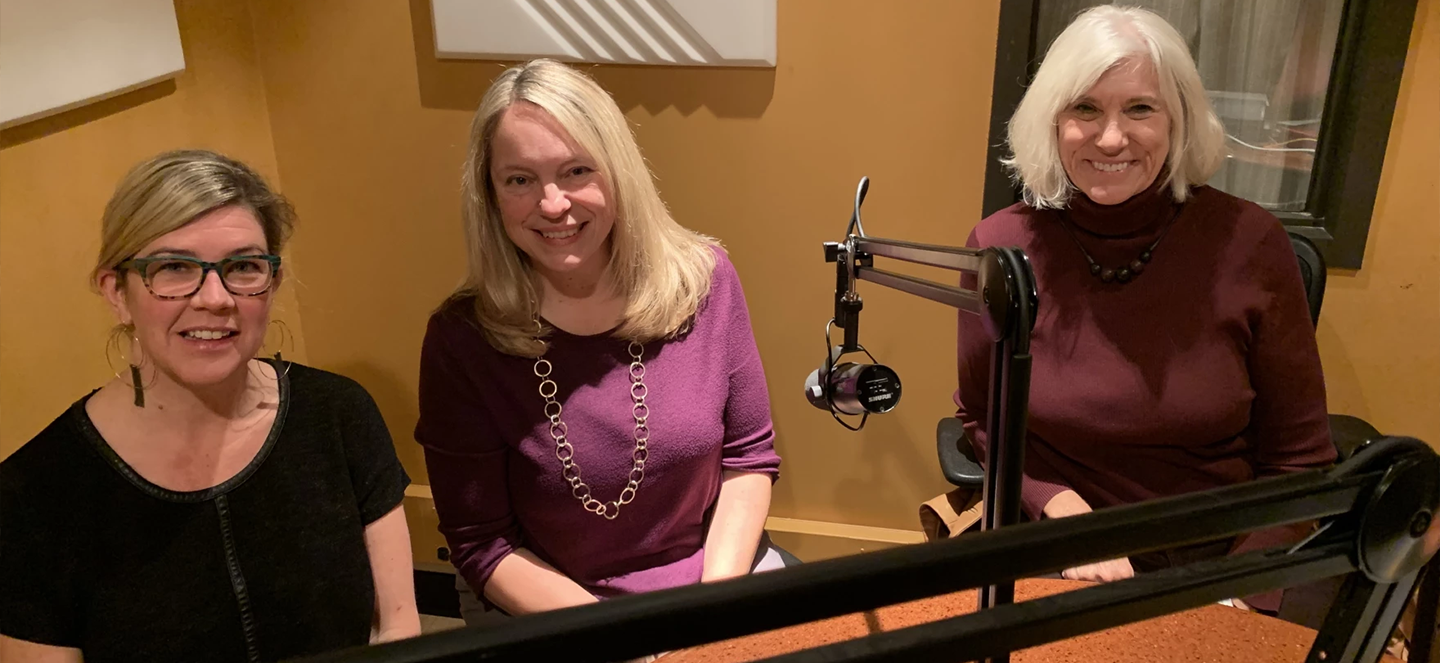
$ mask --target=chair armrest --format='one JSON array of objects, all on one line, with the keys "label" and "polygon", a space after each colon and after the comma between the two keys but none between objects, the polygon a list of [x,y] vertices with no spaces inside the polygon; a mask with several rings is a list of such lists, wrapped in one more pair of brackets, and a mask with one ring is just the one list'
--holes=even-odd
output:
[{"label": "chair armrest", "polygon": [[1381,433],[1366,421],[1350,415],[1330,414],[1328,417],[1332,440],[1338,455],[1337,462],[1341,462],[1353,456],[1356,451],[1373,440],[1381,437]]},{"label": "chair armrest", "polygon": [[984,478],[984,469],[976,459],[964,430],[963,422],[956,417],[947,417],[940,420],[937,425],[937,450],[942,471],[947,481],[958,487],[979,488],[983,486]]}]

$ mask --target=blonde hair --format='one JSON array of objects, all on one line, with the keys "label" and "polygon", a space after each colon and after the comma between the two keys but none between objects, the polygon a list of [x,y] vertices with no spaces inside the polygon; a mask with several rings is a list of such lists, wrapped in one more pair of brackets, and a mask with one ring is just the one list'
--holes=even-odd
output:
[{"label": "blonde hair", "polygon": [[1095,85],[1104,73],[1128,60],[1148,61],[1154,67],[1170,122],[1170,148],[1166,163],[1167,183],[1175,200],[1186,201],[1191,186],[1205,183],[1219,168],[1225,155],[1223,126],[1217,117],[1183,38],[1161,17],[1145,9],[1102,5],[1082,12],[1051,44],[1035,77],[1009,122],[1007,142],[1011,154],[1002,161],[1022,187],[1024,202],[1036,208],[1064,208],[1074,190],[1058,153],[1057,116]]},{"label": "blonde hair", "polygon": [[99,255],[91,276],[92,286],[97,286],[100,274],[114,269],[160,237],[186,225],[212,210],[233,205],[241,206],[252,212],[260,223],[270,253],[279,255],[293,230],[294,210],[287,200],[268,186],[261,176],[242,163],[213,152],[202,150],[181,150],[162,153],[132,168],[118,184],[103,212]]},{"label": "blonde hair", "polygon": [[539,59],[505,70],[484,95],[474,118],[462,182],[463,214],[468,253],[468,276],[452,298],[475,297],[475,315],[489,343],[499,351],[518,356],[540,356],[549,346],[539,338],[549,331],[537,328],[539,299],[534,272],[527,257],[506,235],[489,172],[493,137],[501,116],[512,105],[523,100],[544,110],[596,161],[616,210],[616,221],[611,232],[609,277],[615,293],[627,302],[622,323],[614,335],[643,342],[673,336],[683,331],[709,290],[716,240],[686,229],[673,220],[662,200],[622,112],[610,96],[587,75],[553,60]]}]

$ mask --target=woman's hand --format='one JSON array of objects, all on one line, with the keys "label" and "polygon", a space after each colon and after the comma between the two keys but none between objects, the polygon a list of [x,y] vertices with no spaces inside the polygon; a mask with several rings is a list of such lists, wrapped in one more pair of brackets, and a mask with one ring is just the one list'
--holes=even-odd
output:
[{"label": "woman's hand", "polygon": [[1255,609],[1239,598],[1232,598],[1224,602],[1232,607],[1247,611],[1248,612],[1255,612]]},{"label": "woman's hand", "polygon": [[[1134,577],[1134,569],[1126,557],[1114,560],[1104,561],[1067,569],[1062,572],[1062,577],[1073,580],[1081,580],[1095,582],[1108,582]],[[1067,490],[1058,494],[1047,503],[1043,509],[1043,515],[1047,518],[1061,518],[1092,512],[1091,508],[1085,500],[1072,490]]]},{"label": "woman's hand", "polygon": [[1109,582],[1133,577],[1134,573],[1133,569],[1127,558],[1120,558],[1067,569],[1061,573],[1063,578],[1074,580],[1081,580],[1095,582]]}]

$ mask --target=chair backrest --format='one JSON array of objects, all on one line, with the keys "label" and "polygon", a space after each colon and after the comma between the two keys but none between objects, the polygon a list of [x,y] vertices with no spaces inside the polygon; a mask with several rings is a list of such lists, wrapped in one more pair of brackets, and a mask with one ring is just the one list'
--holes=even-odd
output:
[{"label": "chair backrest", "polygon": [[1298,260],[1301,274],[1305,289],[1312,324],[1317,324],[1323,301],[1327,275],[1324,258],[1312,241],[1291,229],[1287,229],[1293,248]]}]

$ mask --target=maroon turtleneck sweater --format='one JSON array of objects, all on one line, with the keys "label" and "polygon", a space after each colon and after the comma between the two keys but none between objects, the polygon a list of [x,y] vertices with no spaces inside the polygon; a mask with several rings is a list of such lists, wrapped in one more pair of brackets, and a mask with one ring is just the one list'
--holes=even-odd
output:
[{"label": "maroon turtleneck sweater", "polygon": [[[1037,279],[1039,310],[1032,340],[1033,368],[1023,496],[1023,511],[1037,520],[1050,499],[1066,489],[1074,490],[1094,509],[1222,486],[1327,465],[1336,458],[1329,436],[1321,366],[1295,255],[1279,219],[1257,206],[1207,186],[1196,187],[1142,274],[1127,284],[1103,283],[1092,275],[1077,240],[1102,267],[1128,264],[1159,235],[1178,207],[1167,191],[1157,185],[1119,205],[1101,206],[1076,192],[1067,209],[1075,237],[1066,232],[1060,213],[1017,204],[983,220],[969,237],[967,247],[1018,246],[1029,256]],[[982,459],[991,345],[976,315],[959,315],[959,387],[954,399]]]}]

